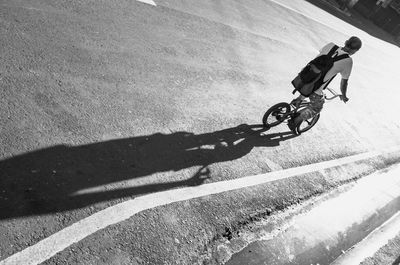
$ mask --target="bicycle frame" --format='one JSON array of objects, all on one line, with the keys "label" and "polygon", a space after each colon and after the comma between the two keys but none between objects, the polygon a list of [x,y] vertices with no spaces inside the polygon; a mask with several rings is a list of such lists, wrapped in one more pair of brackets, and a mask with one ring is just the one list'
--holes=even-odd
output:
[{"label": "bicycle frame", "polygon": [[[329,101],[341,96],[341,94],[339,94],[334,90],[328,87],[325,89],[327,90],[334,96],[328,97],[324,92],[323,95],[324,99]],[[303,107],[310,105],[310,102],[308,98],[306,101],[303,101],[298,104],[298,106],[293,105],[295,104],[290,103],[290,105],[294,108],[290,113],[293,111],[297,112],[297,110]]]},{"label": "bicycle frame", "polygon": [[[299,102],[293,101],[289,103],[284,102],[278,103],[271,107],[266,112],[263,117],[263,125],[270,128],[295,117],[296,113],[305,108],[309,106],[311,103],[309,99],[305,98]],[[301,122],[297,126],[298,135],[299,134],[306,131],[313,127],[320,117],[319,113],[310,118],[311,120],[307,119],[302,122],[307,122],[309,126],[301,129],[300,128]],[[337,97],[341,97],[341,95],[337,93],[333,90],[329,88],[325,88],[334,96],[328,97],[325,92],[323,95],[324,99],[330,101]],[[268,121],[270,117],[275,117],[271,119],[273,120]]]}]

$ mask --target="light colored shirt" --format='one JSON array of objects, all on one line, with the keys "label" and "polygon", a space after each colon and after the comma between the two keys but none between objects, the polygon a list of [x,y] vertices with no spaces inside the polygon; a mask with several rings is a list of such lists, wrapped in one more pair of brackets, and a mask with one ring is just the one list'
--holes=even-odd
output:
[{"label": "light colored shirt", "polygon": [[[351,57],[347,57],[349,58],[342,59],[338,61],[334,62],[333,66],[327,73],[324,78],[324,82],[319,89],[318,89],[314,92],[322,96],[322,91],[325,87],[327,82],[333,77],[340,72],[342,79],[349,79],[351,72],[353,64],[353,61]],[[328,44],[321,48],[320,53],[318,56],[326,54],[328,54],[330,50],[334,47],[335,43],[328,43]],[[344,51],[343,51],[342,47],[339,47],[335,52],[333,56],[338,56],[344,54],[348,54]]]}]

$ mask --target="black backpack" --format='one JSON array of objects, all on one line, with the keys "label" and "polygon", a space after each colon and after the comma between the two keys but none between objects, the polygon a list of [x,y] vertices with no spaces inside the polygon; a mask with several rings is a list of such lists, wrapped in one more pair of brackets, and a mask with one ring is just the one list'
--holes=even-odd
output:
[{"label": "black backpack", "polygon": [[[325,76],[329,70],[333,67],[334,62],[347,58],[350,56],[347,54],[333,56],[339,47],[336,45],[325,55],[321,55],[317,57],[308,63],[301,71],[298,75],[292,82],[292,83],[295,88],[293,91],[293,95],[297,90],[304,96],[309,96],[323,84]],[[332,81],[335,76],[334,75],[331,79],[326,82],[326,86]]]}]

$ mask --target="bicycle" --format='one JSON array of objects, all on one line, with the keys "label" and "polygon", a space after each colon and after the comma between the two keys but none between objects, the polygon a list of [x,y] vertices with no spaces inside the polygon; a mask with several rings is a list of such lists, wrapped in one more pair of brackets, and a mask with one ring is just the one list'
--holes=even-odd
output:
[{"label": "bicycle", "polygon": [[[280,124],[285,121],[287,121],[295,117],[298,112],[305,108],[311,103],[306,99],[301,102],[297,105],[295,105],[293,100],[291,103],[284,102],[278,103],[269,108],[265,113],[262,120],[263,124],[265,128],[269,129]],[[311,118],[304,120],[299,124],[295,127],[294,133],[298,135],[309,130],[316,124],[320,117],[320,113],[318,113]],[[325,88],[333,94],[333,97],[328,97],[324,92],[324,98],[327,100],[332,100],[337,97],[339,97],[342,95],[337,93],[333,90],[329,88]]]}]

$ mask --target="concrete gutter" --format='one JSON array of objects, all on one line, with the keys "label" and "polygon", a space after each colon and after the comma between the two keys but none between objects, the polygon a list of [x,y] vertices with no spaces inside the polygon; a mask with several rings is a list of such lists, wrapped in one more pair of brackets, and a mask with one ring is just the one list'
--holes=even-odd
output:
[{"label": "concrete gutter", "polygon": [[400,229],[400,178],[400,167],[396,166],[387,171],[372,174],[359,180],[355,183],[337,189],[318,201],[312,209],[300,215],[293,217],[286,229],[271,239],[254,242],[232,257],[226,264],[288,264],[332,264],[358,264],[372,255],[393,238]]},{"label": "concrete gutter", "polygon": [[[378,252],[381,249],[385,249],[388,244],[391,240],[395,240],[396,236],[400,230],[400,212],[398,212],[393,216],[386,222],[376,229],[360,242],[346,252],[333,262],[332,265],[359,264],[369,259],[373,258],[380,255]],[[386,255],[391,259],[390,263],[395,264],[399,264],[394,260],[400,258],[399,252],[389,251],[391,250],[386,250]]]}]

